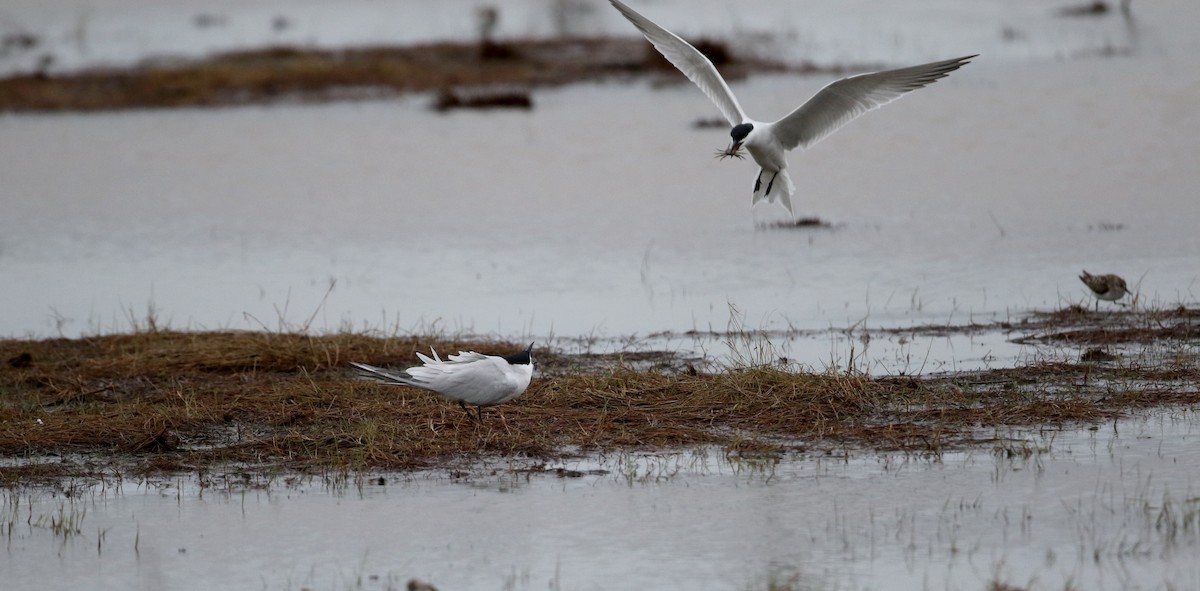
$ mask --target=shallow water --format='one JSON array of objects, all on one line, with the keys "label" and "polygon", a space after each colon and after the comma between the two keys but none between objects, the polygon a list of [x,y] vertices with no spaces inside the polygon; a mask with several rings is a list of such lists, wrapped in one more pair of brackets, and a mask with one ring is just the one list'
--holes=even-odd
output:
[{"label": "shallow water", "polygon": [[[207,474],[208,488],[200,489],[195,478],[75,488],[73,498],[38,490],[7,494],[3,516],[6,550],[0,558],[7,584],[29,589],[43,586],[176,589],[246,588],[295,589],[396,589],[413,576],[453,589],[762,588],[770,581],[796,580],[798,589],[981,589],[994,580],[1032,589],[1182,589],[1200,586],[1200,568],[1193,559],[1200,546],[1198,419],[1194,412],[1170,412],[1077,430],[1003,433],[998,449],[951,453],[935,458],[811,454],[779,461],[729,458],[712,449],[649,456],[623,455],[562,464],[576,477],[514,471],[503,465],[457,473],[437,472],[321,484],[320,477],[292,483]],[[47,526],[53,515],[75,517],[79,533],[65,536]]]},{"label": "shallow water", "polygon": [[[1091,301],[1076,277],[1080,269],[1121,274],[1137,286],[1142,306],[1194,301],[1200,251],[1196,161],[1200,160],[1199,63],[1182,16],[1200,9],[1180,1],[1137,8],[1143,44],[1108,58],[1047,59],[1096,50],[1095,31],[1055,37],[1059,53],[986,55],[943,81],[856,122],[789,162],[799,190],[797,214],[818,216],[832,227],[792,231],[766,227],[786,216],[778,206],[748,205],[754,166],[709,157],[728,141],[726,131],[691,127],[716,112],[692,86],[607,83],[537,91],[533,112],[431,113],[428,98],[203,110],[146,110],[113,114],[0,115],[0,275],[0,336],[73,336],[162,325],[194,329],[374,329],[389,333],[469,333],[535,340],[564,348],[678,347],[690,351],[725,352],[721,338],[651,338],[658,335],[757,328],[778,335],[766,348],[811,366],[845,365],[869,348],[865,363],[877,372],[980,368],[1047,353],[1010,343],[1008,333],[863,339],[863,329],[1014,320],[1026,312]],[[758,76],[733,84],[746,109],[766,117],[784,114],[829,77]],[[1013,4],[1007,16],[1070,32],[1088,25],[1103,30],[1122,19],[1061,19],[1039,3],[1037,10]],[[981,34],[967,41],[896,42],[941,56],[968,53],[994,37]]]}]

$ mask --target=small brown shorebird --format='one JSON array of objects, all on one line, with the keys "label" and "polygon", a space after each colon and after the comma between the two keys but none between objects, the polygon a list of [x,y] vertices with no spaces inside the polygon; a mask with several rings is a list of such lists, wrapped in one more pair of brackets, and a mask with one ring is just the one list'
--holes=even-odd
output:
[{"label": "small brown shorebird", "polygon": [[1115,274],[1093,275],[1084,270],[1079,278],[1091,291],[1097,299],[1096,306],[1097,311],[1100,300],[1116,302],[1130,293],[1124,279]]}]

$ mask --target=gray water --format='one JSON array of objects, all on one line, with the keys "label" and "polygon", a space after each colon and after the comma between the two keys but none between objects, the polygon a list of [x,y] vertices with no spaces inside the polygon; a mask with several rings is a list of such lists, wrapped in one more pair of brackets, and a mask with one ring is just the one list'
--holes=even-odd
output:
[{"label": "gray water", "polygon": [[[0,558],[7,588],[260,589],[396,589],[415,576],[446,589],[761,589],[773,581],[801,589],[982,589],[992,581],[1032,590],[1089,589],[1188,589],[1200,586],[1200,567],[1194,559],[1200,547],[1200,450],[1195,412],[1155,413],[1090,429],[997,433],[1005,440],[996,447],[919,458],[894,454],[801,455],[778,460],[729,458],[715,448],[650,455],[616,455],[546,466],[551,471],[528,473],[524,463],[481,465],[456,474],[447,470],[346,480],[242,478],[237,472],[207,471],[203,489],[194,477],[74,486],[71,498],[45,490],[8,491],[0,518],[5,549]],[[55,533],[50,524],[56,517],[77,525],[78,533]],[[557,477],[555,468],[577,471],[575,476]]]},{"label": "gray water", "polygon": [[[1110,58],[1021,62],[981,58],[943,81],[860,119],[791,161],[799,215],[817,215],[832,227],[791,231],[767,227],[787,217],[779,206],[750,207],[751,163],[716,161],[710,153],[728,142],[726,131],[691,127],[716,112],[691,85],[591,84],[535,92],[534,111],[433,114],[422,95],[398,100],[200,110],[149,110],[115,113],[0,116],[0,276],[0,336],[75,336],[157,325],[186,329],[353,330],[490,335],[574,347],[623,348],[628,341],[693,350],[720,350],[721,344],[676,337],[681,333],[739,328],[775,331],[781,353],[814,366],[844,364],[862,336],[846,329],[999,322],[1091,299],[1076,277],[1081,269],[1122,274],[1135,286],[1142,306],[1170,306],[1195,300],[1200,257],[1198,179],[1200,68],[1183,41],[1157,51]],[[929,335],[871,341],[870,363],[881,372],[1008,365],[1031,353],[999,333],[964,338]],[[828,81],[829,77],[757,76],[733,85],[750,113],[782,114]],[[648,336],[672,334],[665,346]]]}]

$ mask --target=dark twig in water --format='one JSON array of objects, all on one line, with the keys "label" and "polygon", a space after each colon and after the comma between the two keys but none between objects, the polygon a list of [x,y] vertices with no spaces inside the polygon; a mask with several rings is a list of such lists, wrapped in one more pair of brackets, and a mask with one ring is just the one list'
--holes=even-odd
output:
[{"label": "dark twig in water", "polygon": [[728,148],[724,148],[716,151],[715,156],[719,159],[724,159],[728,157],[732,157],[740,159],[744,159],[744,153],[740,149],[732,150]]}]

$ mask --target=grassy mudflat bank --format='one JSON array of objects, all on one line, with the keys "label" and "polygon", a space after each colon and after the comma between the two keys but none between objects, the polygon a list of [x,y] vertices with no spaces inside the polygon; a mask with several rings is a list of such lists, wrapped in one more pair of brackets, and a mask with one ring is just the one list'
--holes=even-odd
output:
[{"label": "grassy mudflat bank", "polygon": [[1013,452],[996,427],[1107,420],[1148,406],[1200,403],[1197,311],[1181,309],[1163,312],[1092,313],[1081,310],[1032,317],[1016,329],[1067,343],[1081,335],[1110,335],[1106,343],[1090,340],[1087,346],[1139,346],[1137,355],[1065,354],[1013,368],[926,377],[871,377],[835,369],[815,374],[773,364],[698,370],[663,353],[661,370],[635,370],[619,356],[565,356],[534,349],[540,371],[529,390],[513,403],[485,410],[483,425],[472,421],[455,405],[423,391],[390,387],[356,379],[347,366],[351,360],[386,366],[405,366],[430,345],[447,352],[462,349],[505,352],[522,348],[516,344],[338,334],[321,336],[251,332],[190,332],[152,331],[75,339],[0,340],[0,455],[9,459],[0,468],[0,483],[113,471],[138,474],[201,470],[230,461],[250,470],[386,470],[448,465],[481,457],[548,459],[588,452],[662,448],[703,443],[722,445],[731,453],[776,454],[797,451],[832,453],[861,448],[931,454],[968,444],[989,444]]},{"label": "grassy mudflat bank", "polygon": [[[0,111],[106,110],[151,107],[212,106],[265,103],[282,100],[315,101],[359,97],[389,96],[409,92],[447,91],[460,87],[538,87],[655,71],[667,73],[686,83],[643,39],[631,37],[616,39],[569,39],[496,43],[443,43],[414,46],[330,50],[290,47],[278,47],[219,54],[205,60],[148,62],[136,68],[102,69],[65,74],[32,73],[0,79]],[[840,67],[822,68],[807,64],[789,66],[746,56],[734,56],[721,43],[705,42],[700,45],[730,79],[755,71],[842,71]]]}]

